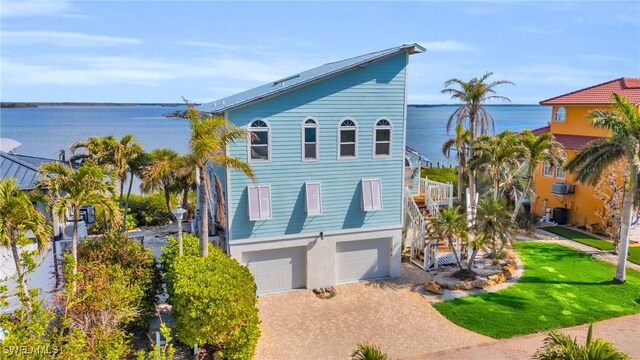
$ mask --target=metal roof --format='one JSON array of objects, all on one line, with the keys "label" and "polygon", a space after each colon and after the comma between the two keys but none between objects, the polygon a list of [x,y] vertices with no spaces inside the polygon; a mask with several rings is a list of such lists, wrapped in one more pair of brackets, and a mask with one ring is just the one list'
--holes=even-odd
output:
[{"label": "metal roof", "polygon": [[12,177],[16,179],[19,185],[19,188],[25,190],[34,188],[36,183],[40,180],[38,175],[39,169],[35,166],[24,161],[15,156],[4,152],[0,152],[0,178],[4,179]]},{"label": "metal roof", "polygon": [[419,45],[415,44],[407,44],[339,61],[325,64],[321,66],[289,76],[255,88],[218,100],[198,106],[196,109],[201,112],[208,113],[221,113],[240,106],[269,97],[276,95],[285,91],[300,87],[315,81],[341,73],[358,67],[362,67],[386,57],[405,52],[412,54],[424,52],[426,50]]}]

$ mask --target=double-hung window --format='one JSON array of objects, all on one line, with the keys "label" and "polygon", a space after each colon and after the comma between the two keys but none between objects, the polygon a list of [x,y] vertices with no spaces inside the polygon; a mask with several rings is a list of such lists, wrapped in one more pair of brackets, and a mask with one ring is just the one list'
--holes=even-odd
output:
[{"label": "double-hung window", "polygon": [[389,156],[391,151],[391,123],[386,119],[379,119],[374,128],[374,157],[380,157]]},{"label": "double-hung window", "polygon": [[552,177],[552,172],[553,170],[551,164],[548,162],[544,162],[543,166],[542,175],[548,177]]},{"label": "double-hung window", "polygon": [[318,124],[316,120],[312,118],[308,118],[304,120],[302,128],[302,160],[318,160]]},{"label": "double-hung window", "polygon": [[344,119],[340,124],[338,130],[338,159],[353,159],[357,158],[357,125],[354,119]]},{"label": "double-hung window", "polygon": [[563,166],[557,166],[555,169],[555,177],[559,179],[566,179],[566,173],[562,167]]},{"label": "double-hung window", "polygon": [[305,185],[306,199],[305,203],[306,211],[308,215],[322,215],[322,207],[321,188],[319,182],[306,182]]},{"label": "double-hung window", "polygon": [[248,131],[250,139],[250,152],[249,161],[270,161],[270,129],[268,123],[263,120],[255,120],[250,125]]},{"label": "double-hung window", "polygon": [[270,185],[248,185],[247,189],[248,191],[248,206],[249,220],[251,221],[271,219],[272,215],[271,210],[271,201],[270,196],[271,190]]},{"label": "double-hung window", "polygon": [[382,204],[381,183],[380,179],[362,179],[362,209],[365,211],[374,211],[382,209]]}]

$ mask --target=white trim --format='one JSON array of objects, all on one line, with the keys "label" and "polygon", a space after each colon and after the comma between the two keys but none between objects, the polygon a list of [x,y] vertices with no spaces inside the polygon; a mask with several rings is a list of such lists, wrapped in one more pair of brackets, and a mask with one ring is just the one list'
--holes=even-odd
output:
[{"label": "white trim", "polygon": [[[261,221],[268,220],[272,219],[272,200],[271,202],[272,194],[271,185],[261,184],[251,184],[247,186],[247,204],[248,206],[247,211],[247,215],[250,221]],[[262,206],[261,197],[262,188],[268,188],[269,194],[269,213],[268,217],[261,217],[261,214],[258,214],[258,218],[251,218],[251,210],[250,212],[251,200],[249,190],[250,188],[254,188],[258,189],[258,203],[260,208]],[[258,213],[263,213],[261,208]]]},{"label": "white trim", "polygon": [[[359,127],[357,121],[352,117],[344,117],[338,122],[337,131],[337,160],[358,160],[358,131]],[[353,130],[349,127],[342,128],[341,125],[345,120],[351,120],[355,125],[355,131],[354,156],[341,156],[340,152],[341,140],[341,129],[348,130]]]},{"label": "white trim", "polygon": [[[301,126],[301,160],[304,162],[311,162],[319,160],[319,131],[320,129],[319,122],[316,117],[310,116],[306,116],[303,120]],[[315,141],[316,155],[315,159],[309,159],[305,158],[305,144],[306,146],[305,137],[305,128],[316,128],[316,137]],[[305,124],[307,120],[312,120],[315,122],[315,126],[309,126]]]},{"label": "white trim", "polygon": [[[566,171],[560,166],[556,166],[555,169],[555,178],[559,179],[566,180]],[[562,174],[562,176],[557,175],[559,170]]]},{"label": "white trim", "polygon": [[[388,117],[379,117],[376,121],[373,128],[373,135],[372,137],[373,141],[372,158],[376,159],[377,158],[388,158],[392,157],[393,129],[393,124]],[[389,154],[384,155],[380,155],[376,154],[377,134],[377,130],[389,130],[389,142],[388,140],[389,148]],[[377,124],[382,120],[386,120],[391,125],[378,126]]]},{"label": "white trim", "polygon": [[[272,159],[272,140],[271,136],[272,130],[270,123],[266,119],[262,118],[254,118],[248,123],[246,127],[247,131],[247,159],[248,163],[270,163]],[[251,131],[261,132],[266,131],[268,136],[267,141],[268,141],[267,148],[267,160],[259,159],[251,159]],[[257,121],[263,121],[267,126],[265,131],[265,128],[252,128],[251,125]],[[253,131],[252,129],[257,129]]]},{"label": "white trim", "polygon": [[[372,212],[379,211],[383,210],[383,201],[382,186],[381,179],[379,178],[362,178],[361,181],[362,190],[361,195],[361,209],[366,212]],[[380,207],[378,208],[374,208],[367,210],[364,206],[364,183],[365,181],[374,182],[372,181],[377,181],[379,186],[379,191],[380,199],[379,197]],[[372,207],[373,205],[373,194],[371,194],[372,196]]]},{"label": "white trim", "polygon": [[[553,168],[549,162],[548,161],[544,161],[542,165],[542,176],[547,177],[553,177],[554,173]],[[549,173],[547,174],[545,170],[545,169],[548,165],[549,169]]]},{"label": "white trim", "polygon": [[[408,107],[407,90],[408,72],[409,54],[406,54],[405,61],[404,101],[403,117],[402,122],[403,129],[402,139],[402,149],[401,174],[400,178],[402,179],[401,182],[401,223],[405,225],[405,210],[404,208],[406,203],[405,200],[405,165],[406,151],[407,115]],[[421,175],[421,168],[418,172],[418,179]],[[418,168],[420,168],[420,159],[418,162]]]},{"label": "white trim", "polygon": [[[554,107],[554,110],[552,115],[553,119],[553,122],[564,123],[566,122],[567,113],[566,108],[565,106],[561,105],[560,106]],[[558,113],[561,109],[563,113],[563,119],[559,120],[558,117]]]},{"label": "white trim", "polygon": [[[318,181],[309,181],[305,182],[305,209],[306,213],[310,216],[316,216],[321,215],[323,214],[322,197],[322,192],[321,183]],[[315,214],[309,214],[308,203],[308,186],[309,184],[318,185],[318,189],[319,191],[318,195],[319,203],[319,213]]]},{"label": "white trim", "polygon": [[[232,191],[231,184],[230,168],[225,166],[226,176],[226,202],[226,232],[227,254],[230,254],[230,243],[232,238],[231,233],[231,225],[229,220],[231,217],[231,195]],[[230,146],[225,147],[225,152],[227,156],[231,156]],[[228,115],[228,111],[224,111],[224,116],[229,122]]]},{"label": "white trim", "polygon": [[[319,238],[319,232],[314,232],[310,233],[304,233],[280,235],[256,238],[244,238],[235,240],[236,243],[230,245],[239,246],[243,246],[249,244],[264,242],[269,242],[293,239]],[[375,227],[369,227],[350,229],[346,229],[334,231],[324,231],[324,236],[329,236],[349,234],[354,234],[372,232],[397,230],[403,228],[402,224],[398,224],[394,225],[391,225]],[[292,245],[293,247],[297,245]]]}]

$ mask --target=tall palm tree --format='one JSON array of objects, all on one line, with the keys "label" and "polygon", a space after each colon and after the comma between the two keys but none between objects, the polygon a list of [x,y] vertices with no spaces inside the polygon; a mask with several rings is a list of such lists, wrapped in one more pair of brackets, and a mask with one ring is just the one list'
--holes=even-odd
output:
[{"label": "tall palm tree", "polygon": [[505,245],[509,243],[513,237],[513,231],[514,227],[510,217],[511,213],[505,206],[505,202],[501,199],[497,200],[491,197],[485,197],[478,203],[478,217],[476,227],[479,233],[491,247],[491,257],[494,259],[498,251],[503,249]]},{"label": "tall palm tree", "polygon": [[[79,165],[89,162],[97,165],[110,166],[114,161],[114,149],[116,148],[118,141],[114,136],[110,135],[111,136],[93,136],[83,141],[77,141],[71,145],[72,155],[69,162]],[[78,149],[84,149],[84,151],[79,153]]]},{"label": "tall palm tree", "polygon": [[[236,141],[246,139],[247,135],[246,130],[235,126],[222,116],[209,116],[203,117],[192,105],[187,102],[188,107],[187,116],[191,122],[192,135],[189,143],[194,162],[198,170],[200,209],[200,256],[208,256],[208,206],[211,200],[211,183],[207,175],[206,168],[207,163],[226,168],[232,168],[240,171],[254,181],[255,176],[251,167],[244,161],[238,158],[226,155],[226,148]],[[217,201],[224,201],[220,196]]]},{"label": "tall palm tree", "polygon": [[[459,101],[462,103],[450,116],[447,124],[448,133],[454,123],[463,125],[465,129],[469,130],[472,145],[479,136],[484,135],[488,135],[490,127],[495,133],[495,126],[493,118],[484,105],[486,101],[497,100],[510,102],[509,98],[497,95],[495,89],[498,85],[509,84],[513,85],[511,81],[502,80],[486,82],[493,73],[488,71],[480,77],[465,81],[455,78],[450,79],[444,83],[445,87],[441,92],[445,94],[450,94],[452,99]],[[476,194],[475,175],[474,171],[469,171],[469,186],[472,194]]]},{"label": "tall palm tree", "polygon": [[167,211],[171,213],[171,193],[175,190],[176,184],[175,164],[179,161],[179,154],[173,150],[165,148],[153,149],[149,154],[149,161],[147,165],[142,171],[141,183],[140,187],[143,193],[147,193],[162,190],[164,194]]},{"label": "tall palm tree", "polygon": [[467,240],[469,235],[468,230],[467,216],[461,213],[459,207],[455,208],[446,208],[430,220],[427,224],[427,229],[430,237],[443,240],[448,244],[451,251],[454,255],[455,259],[460,270],[463,270],[458,252],[455,245],[457,241],[462,241],[464,244]]},{"label": "tall palm tree", "polygon": [[521,208],[524,198],[529,191],[533,182],[534,175],[540,165],[544,163],[548,163],[553,167],[563,165],[563,146],[555,140],[554,136],[550,133],[544,133],[537,136],[527,129],[522,131],[519,137],[520,144],[523,150],[521,153],[523,162],[527,164],[526,184],[523,190],[523,196],[517,199],[511,219],[514,220]]},{"label": "tall palm tree", "polygon": [[455,130],[455,137],[448,140],[443,144],[442,151],[445,156],[450,157],[451,151],[455,148],[459,165],[458,168],[458,186],[457,192],[458,198],[458,202],[462,203],[464,191],[465,176],[467,171],[467,158],[470,146],[471,139],[470,138],[470,132],[464,129],[463,124],[457,124]]},{"label": "tall palm tree", "polygon": [[57,162],[51,162],[40,165],[43,175],[39,187],[48,189],[52,195],[51,203],[54,213],[61,221],[65,222],[70,211],[73,219],[72,254],[75,261],[73,273],[77,273],[77,250],[78,222],[80,218],[80,207],[84,205],[91,205],[104,212],[106,216],[111,217],[112,223],[117,224],[120,219],[120,213],[113,197],[115,190],[110,180],[110,172],[100,166],[88,162],[76,169]]},{"label": "tall palm tree", "polygon": [[38,211],[34,204],[36,200],[43,200],[43,198],[38,196],[34,193],[28,193],[19,189],[16,179],[12,177],[0,180],[0,223],[0,244],[11,248],[13,258],[16,269],[19,291],[26,300],[30,298],[25,276],[26,274],[25,266],[20,257],[18,247],[24,239],[25,232],[29,231],[33,232],[39,253],[45,249],[52,235],[52,226],[42,213]]},{"label": "tall palm tree", "polygon": [[501,172],[511,170],[518,166],[518,159],[523,150],[517,137],[513,131],[506,130],[495,136],[482,136],[473,144],[472,149],[473,155],[469,162],[469,168],[472,170],[478,170],[483,169],[492,183],[493,196],[496,201],[500,196],[500,182]]},{"label": "tall palm tree", "polygon": [[611,137],[593,141],[585,146],[567,165],[566,169],[575,175],[578,181],[591,185],[596,185],[602,175],[611,165],[623,159],[627,160],[628,172],[623,199],[621,217],[619,258],[614,281],[623,284],[626,280],[626,264],[628,252],[629,236],[634,199],[638,191],[638,179],[640,151],[640,110],[624,97],[614,93],[612,98],[613,102],[610,110],[597,110],[590,112],[588,116],[594,127],[606,129],[611,132]]},{"label": "tall palm tree", "polygon": [[174,164],[174,170],[177,189],[182,192],[182,201],[181,206],[184,210],[188,208],[188,197],[190,190],[194,188],[196,183],[195,161],[191,153],[178,156],[178,160]]}]

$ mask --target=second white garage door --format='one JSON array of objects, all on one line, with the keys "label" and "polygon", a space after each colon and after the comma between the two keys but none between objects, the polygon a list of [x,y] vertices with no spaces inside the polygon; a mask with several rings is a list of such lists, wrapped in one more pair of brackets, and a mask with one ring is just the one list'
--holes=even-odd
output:
[{"label": "second white garage door", "polygon": [[383,239],[379,239],[345,242],[339,242],[336,246],[336,282],[350,282],[367,279],[381,278],[389,276],[390,248],[390,241],[387,237]]},{"label": "second white garage door", "polygon": [[258,293],[265,293],[282,291],[305,287],[306,279],[305,248],[288,248],[249,252],[243,254],[243,259],[255,278]]}]

